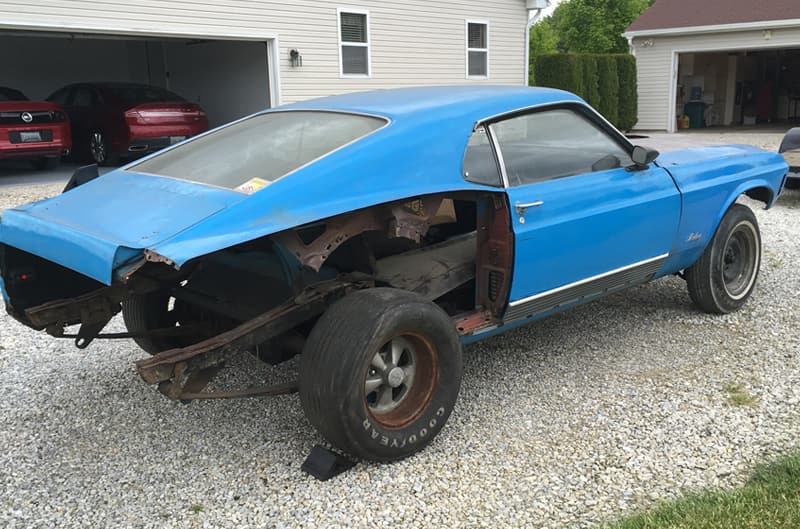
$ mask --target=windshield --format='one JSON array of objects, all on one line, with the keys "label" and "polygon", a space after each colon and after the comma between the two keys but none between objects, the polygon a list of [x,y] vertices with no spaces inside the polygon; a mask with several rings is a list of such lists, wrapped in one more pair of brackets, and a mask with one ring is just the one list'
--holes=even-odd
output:
[{"label": "windshield", "polygon": [[182,179],[234,189],[248,193],[255,192],[281,177],[329,153],[382,127],[388,121],[377,117],[322,111],[284,111],[258,115],[217,130],[176,147],[133,166],[128,170]]},{"label": "windshield", "polygon": [[101,86],[105,90],[125,104],[134,105],[145,103],[172,102],[184,102],[183,98],[167,90],[152,86],[132,84],[107,84]]}]

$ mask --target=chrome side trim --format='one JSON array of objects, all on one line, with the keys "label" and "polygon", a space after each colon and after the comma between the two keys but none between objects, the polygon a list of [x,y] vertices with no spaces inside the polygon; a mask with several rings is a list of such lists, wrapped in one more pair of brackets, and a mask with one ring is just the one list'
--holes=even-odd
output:
[{"label": "chrome side trim", "polygon": [[665,254],[635,263],[531,296],[510,303],[503,318],[505,324],[554,310],[589,298],[593,298],[631,286],[649,281],[665,261],[669,254]]},{"label": "chrome side trim", "polygon": [[506,189],[510,188],[510,185],[505,163],[499,143],[490,127],[485,127],[486,132],[492,143],[493,148],[496,155],[502,180],[504,188]]}]

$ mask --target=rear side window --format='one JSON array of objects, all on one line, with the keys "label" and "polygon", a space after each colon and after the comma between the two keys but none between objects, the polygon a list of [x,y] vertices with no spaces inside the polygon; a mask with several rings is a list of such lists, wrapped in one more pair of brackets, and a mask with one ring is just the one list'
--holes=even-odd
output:
[{"label": "rear side window", "polygon": [[486,129],[480,126],[471,136],[467,148],[463,165],[464,171],[464,177],[466,180],[474,183],[502,187],[502,180],[494,153],[491,146]]},{"label": "rear side window", "polygon": [[626,167],[633,163],[627,151],[605,131],[581,113],[571,109],[562,108],[537,112],[516,117],[491,125],[492,134],[497,139],[511,187],[559,178]]},{"label": "rear side window", "polygon": [[47,100],[61,105],[66,106],[70,98],[69,97],[72,90],[69,88],[62,88],[50,96]]},{"label": "rear side window", "polygon": [[222,128],[157,155],[128,169],[132,171],[193,181],[234,189],[247,193],[255,192],[281,177],[343,146],[367,135],[385,125],[387,120],[371,116],[319,111],[283,111],[258,115]]}]

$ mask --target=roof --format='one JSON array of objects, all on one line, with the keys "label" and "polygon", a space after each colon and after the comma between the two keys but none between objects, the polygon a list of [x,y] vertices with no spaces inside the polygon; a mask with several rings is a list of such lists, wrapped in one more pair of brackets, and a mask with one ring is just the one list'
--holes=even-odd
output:
[{"label": "roof", "polygon": [[800,1],[795,0],[657,0],[655,4],[643,13],[626,31],[631,32],[645,32],[651,30],[664,30],[693,27],[716,26],[776,21],[797,20],[800,26]]},{"label": "roof", "polygon": [[345,111],[379,115],[395,120],[418,119],[430,116],[439,119],[459,119],[470,126],[483,119],[526,107],[565,101],[581,101],[573,94],[560,90],[547,88],[504,85],[461,85],[454,86],[416,87],[352,93],[316,99],[279,107],[275,110],[303,109]]}]

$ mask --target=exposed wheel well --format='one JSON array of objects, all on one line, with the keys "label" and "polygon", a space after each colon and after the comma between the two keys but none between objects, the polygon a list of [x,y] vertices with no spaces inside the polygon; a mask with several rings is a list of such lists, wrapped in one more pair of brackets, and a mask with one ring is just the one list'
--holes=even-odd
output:
[{"label": "exposed wheel well", "polygon": [[750,189],[745,192],[745,195],[752,199],[762,202],[767,206],[772,203],[773,197],[773,191],[768,187],[763,186]]}]

